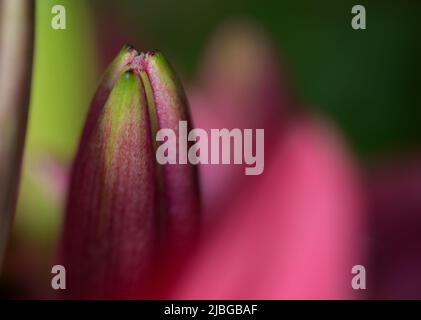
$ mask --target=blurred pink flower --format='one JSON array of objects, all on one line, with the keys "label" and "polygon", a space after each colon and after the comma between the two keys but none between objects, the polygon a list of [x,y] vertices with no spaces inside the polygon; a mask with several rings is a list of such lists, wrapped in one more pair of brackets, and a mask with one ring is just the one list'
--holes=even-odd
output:
[{"label": "blurred pink flower", "polygon": [[[288,115],[294,108],[286,82],[274,48],[264,32],[259,27],[248,21],[228,22],[219,27],[205,51],[203,62],[197,77],[196,85],[190,88],[189,93],[193,119],[195,126],[205,129],[210,136],[210,130],[214,128],[265,129],[265,142],[268,146],[278,139],[278,134],[282,129]],[[202,165],[200,170],[204,209],[211,212],[219,211],[219,206],[227,202],[250,178],[244,176],[244,168],[238,165]],[[265,152],[265,158],[272,156],[271,148],[267,148]]]},{"label": "blurred pink flower", "polygon": [[200,169],[205,213],[202,240],[192,255],[183,255],[175,262],[170,260],[164,268],[157,268],[158,272],[151,285],[151,292],[141,297],[184,299],[292,299],[363,298],[364,294],[356,295],[351,286],[352,266],[365,263],[365,253],[361,246],[364,227],[363,215],[364,204],[358,172],[338,132],[326,121],[299,111],[286,88],[285,80],[280,76],[275,53],[262,32],[251,25],[225,25],[216,36],[206,56],[204,71],[199,77],[201,83],[190,96],[194,124],[200,128],[265,128],[265,170],[261,176],[245,176],[242,165],[227,165],[221,166],[201,165]]},{"label": "blurred pink flower", "polygon": [[351,287],[351,266],[363,263],[364,254],[361,250],[362,202],[357,175],[334,130],[323,122],[313,119],[301,118],[289,121],[285,135],[271,147],[274,153],[263,175],[259,177],[253,177],[243,192],[231,200],[225,211],[220,213],[218,220],[204,226],[203,242],[192,257],[186,257],[178,267],[172,287],[167,288],[168,279],[159,274],[153,285],[163,288],[155,297],[182,299],[327,299],[360,298]]}]

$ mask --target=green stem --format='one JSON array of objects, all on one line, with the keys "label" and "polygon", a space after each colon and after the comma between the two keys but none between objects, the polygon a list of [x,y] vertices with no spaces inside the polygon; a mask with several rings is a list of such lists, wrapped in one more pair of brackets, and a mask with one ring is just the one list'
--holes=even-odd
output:
[{"label": "green stem", "polygon": [[34,0],[0,0],[0,266],[0,269],[3,263],[4,255],[13,219],[15,209],[26,129],[29,106],[33,51],[34,27]]}]

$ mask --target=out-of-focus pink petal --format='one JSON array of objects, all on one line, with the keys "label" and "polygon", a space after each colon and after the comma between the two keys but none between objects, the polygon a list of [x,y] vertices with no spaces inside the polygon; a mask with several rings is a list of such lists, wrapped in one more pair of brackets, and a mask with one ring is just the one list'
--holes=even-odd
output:
[{"label": "out-of-focus pink petal", "polygon": [[274,154],[263,175],[250,177],[244,197],[233,199],[232,205],[218,224],[205,226],[210,232],[194,258],[190,259],[183,268],[183,275],[179,278],[169,296],[178,299],[262,299],[349,298],[354,297],[351,285],[351,269],[353,265],[362,264],[364,253],[360,251],[361,223],[361,197],[358,178],[351,162],[334,132],[323,123],[318,121],[300,119],[291,122],[284,138],[266,147],[273,149]]},{"label": "out-of-focus pink petal", "polygon": [[[284,76],[285,70],[282,70],[277,53],[264,31],[258,25],[246,20],[234,20],[222,24],[214,35],[205,51],[203,64],[199,72],[197,86],[189,90],[189,100],[191,104],[192,116],[196,127],[205,129],[209,134],[211,129],[225,128],[232,129],[260,128],[265,130],[265,141],[270,141],[271,137],[279,132],[279,127],[283,126],[286,115],[292,106],[290,95]],[[204,208],[213,214],[218,211],[223,210],[223,204],[237,194],[244,184],[244,167],[239,165],[226,165],[222,166],[202,165],[200,169]],[[266,157],[270,156],[270,150],[265,152]]]}]

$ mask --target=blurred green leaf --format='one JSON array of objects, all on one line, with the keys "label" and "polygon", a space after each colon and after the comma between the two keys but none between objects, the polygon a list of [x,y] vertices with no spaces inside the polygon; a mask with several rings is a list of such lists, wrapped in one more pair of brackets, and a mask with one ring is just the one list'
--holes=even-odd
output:
[{"label": "blurred green leaf", "polygon": [[[54,185],[44,185],[49,178],[47,171],[39,172],[39,167],[32,165],[36,162],[45,159],[49,161],[57,161],[58,165],[67,166],[71,164],[81,131],[85,116],[97,82],[97,66],[96,59],[97,55],[93,32],[93,20],[88,2],[67,0],[56,1],[52,0],[37,1],[36,16],[36,39],[32,96],[28,131],[16,224],[18,232],[23,232],[35,241],[47,240],[56,234],[61,217],[63,203],[55,195]],[[67,30],[54,30],[51,26],[51,20],[55,14],[51,14],[52,7],[57,4],[64,5],[66,12]]]}]

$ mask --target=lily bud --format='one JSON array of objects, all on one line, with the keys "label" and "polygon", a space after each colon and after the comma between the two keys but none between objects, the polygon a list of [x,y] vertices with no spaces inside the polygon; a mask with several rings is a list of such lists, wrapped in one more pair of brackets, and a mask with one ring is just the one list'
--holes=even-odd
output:
[{"label": "lily bud", "polygon": [[67,210],[64,225],[62,256],[67,273],[67,289],[65,293],[75,297],[105,298],[129,296],[141,292],[151,267],[159,256],[158,251],[172,243],[170,249],[183,247],[192,239],[197,228],[198,194],[195,170],[191,165],[158,165],[154,155],[158,145],[155,141],[156,132],[162,128],[177,129],[179,120],[188,120],[187,102],[182,88],[165,58],[159,53],[140,54],[132,47],[125,47],[109,67],[95,96],[89,112],[71,178]]}]

